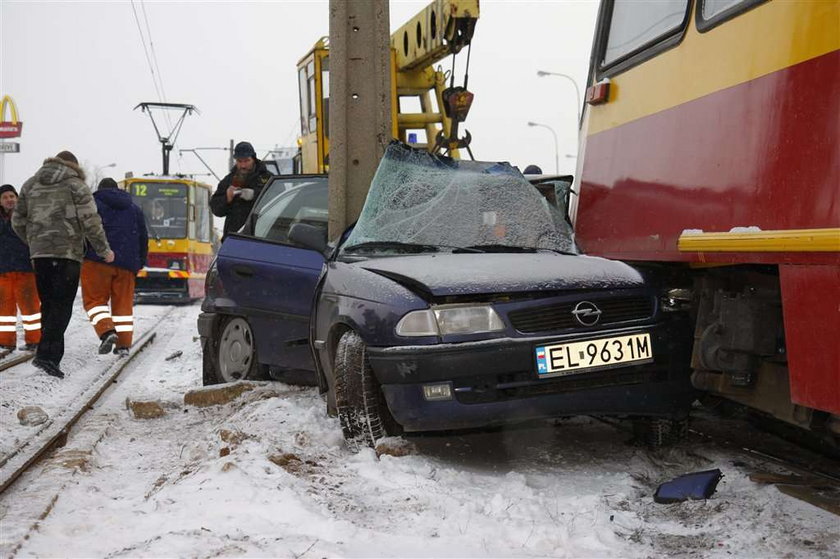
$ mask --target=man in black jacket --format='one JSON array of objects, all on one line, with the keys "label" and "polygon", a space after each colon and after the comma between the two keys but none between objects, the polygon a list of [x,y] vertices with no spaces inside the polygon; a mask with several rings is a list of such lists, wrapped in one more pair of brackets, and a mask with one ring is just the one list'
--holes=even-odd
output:
[{"label": "man in black jacket", "polygon": [[253,146],[247,142],[239,142],[234,149],[235,166],[228,175],[221,180],[215,192],[211,198],[210,204],[213,214],[220,217],[226,217],[223,233],[223,238],[231,232],[236,232],[243,226],[256,198],[271,176],[264,163],[257,158]]}]

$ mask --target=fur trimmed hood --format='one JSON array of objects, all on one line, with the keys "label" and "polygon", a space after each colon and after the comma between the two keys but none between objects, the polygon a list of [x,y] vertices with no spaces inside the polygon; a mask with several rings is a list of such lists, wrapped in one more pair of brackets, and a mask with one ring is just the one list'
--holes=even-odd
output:
[{"label": "fur trimmed hood", "polygon": [[54,157],[45,159],[42,167],[37,174],[37,181],[43,184],[54,184],[59,183],[66,179],[75,177],[84,182],[85,178],[85,174],[83,169],[78,164]]}]

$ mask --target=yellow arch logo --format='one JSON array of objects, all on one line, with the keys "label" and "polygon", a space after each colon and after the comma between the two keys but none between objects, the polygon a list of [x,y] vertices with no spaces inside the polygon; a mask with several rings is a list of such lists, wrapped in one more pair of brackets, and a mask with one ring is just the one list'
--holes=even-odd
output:
[{"label": "yellow arch logo", "polygon": [[[11,97],[6,94],[0,101],[0,121],[5,122],[10,122],[13,124],[18,124],[18,114],[16,105]],[[7,106],[10,110],[11,120],[5,120]]]},{"label": "yellow arch logo", "polygon": [[[18,113],[16,105],[10,96],[6,95],[0,101],[0,138],[12,138],[21,136],[22,126],[22,122],[19,121]],[[6,120],[7,106],[12,120]]]}]

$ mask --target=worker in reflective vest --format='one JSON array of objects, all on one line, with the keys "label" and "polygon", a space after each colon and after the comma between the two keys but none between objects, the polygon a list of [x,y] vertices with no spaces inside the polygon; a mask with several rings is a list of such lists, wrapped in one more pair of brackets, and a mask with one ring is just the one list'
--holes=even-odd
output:
[{"label": "worker in reflective vest", "polygon": [[134,329],[133,302],[136,273],[144,266],[148,249],[148,237],[142,210],[133,204],[130,194],[118,189],[117,183],[112,178],[104,178],[93,195],[109,244],[116,255],[113,262],[107,264],[90,249],[86,253],[81,272],[83,305],[100,341],[98,353],[103,354],[113,351],[117,355],[127,355],[132,342]]},{"label": "worker in reflective vest", "polygon": [[11,185],[5,184],[0,187],[0,350],[13,351],[16,345],[16,322],[19,309],[23,324],[25,344],[19,349],[34,352],[41,338],[41,321],[40,306],[34,274],[27,245],[16,235],[11,226],[11,216],[18,199],[17,190]]}]

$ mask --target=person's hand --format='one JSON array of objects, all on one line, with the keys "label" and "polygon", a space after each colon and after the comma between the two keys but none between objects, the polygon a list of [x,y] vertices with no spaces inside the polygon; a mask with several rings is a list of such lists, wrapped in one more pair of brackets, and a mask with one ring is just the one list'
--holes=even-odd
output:
[{"label": "person's hand", "polygon": [[242,188],[240,191],[240,196],[242,200],[249,201],[253,199],[254,197],[254,190],[250,188]]},{"label": "person's hand", "polygon": [[238,194],[239,188],[236,187],[231,185],[227,188],[226,193],[226,198],[228,203],[231,203],[234,197]]},{"label": "person's hand", "polygon": [[104,257],[104,262],[107,263],[111,263],[113,262],[115,258],[115,254],[112,250],[108,250],[108,251]]}]

